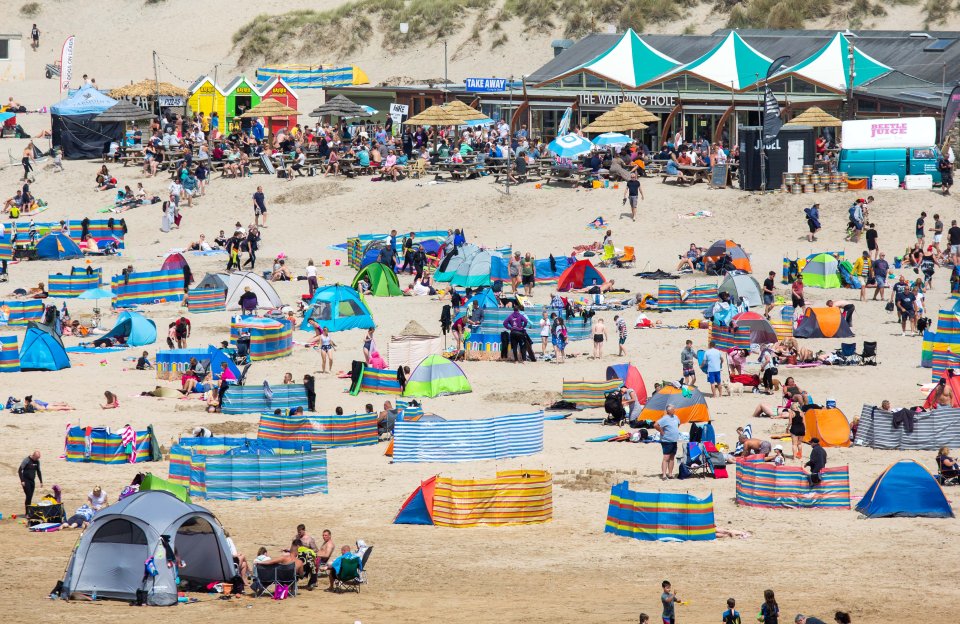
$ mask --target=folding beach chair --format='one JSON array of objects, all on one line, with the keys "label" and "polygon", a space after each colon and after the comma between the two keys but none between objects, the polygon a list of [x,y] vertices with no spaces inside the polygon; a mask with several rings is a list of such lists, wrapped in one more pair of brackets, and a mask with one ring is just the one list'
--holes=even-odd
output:
[{"label": "folding beach chair", "polygon": [[878,364],[877,359],[877,342],[869,342],[865,341],[863,345],[863,351],[857,355],[860,359],[860,365],[871,365],[875,366]]},{"label": "folding beach chair", "polygon": [[686,468],[686,478],[700,478],[713,477],[713,467],[708,454],[703,444],[698,442],[690,442],[685,445],[686,453],[683,464]]},{"label": "folding beach chair", "polygon": [[843,365],[855,365],[859,363],[856,347],[857,347],[856,343],[841,343],[841,348],[834,352],[837,357],[841,359]]},{"label": "folding beach chair", "polygon": [[611,263],[615,257],[615,248],[613,244],[604,245],[601,259],[599,264],[603,266],[607,266],[611,264]]},{"label": "folding beach chair", "polygon": [[635,250],[633,246],[625,246],[622,254],[616,261],[619,266],[623,267],[634,266],[636,261],[635,254]]},{"label": "folding beach chair", "polygon": [[358,557],[356,558],[352,557],[345,559],[341,559],[339,571],[334,579],[334,591],[341,591],[353,589],[359,593],[360,589],[360,585],[364,582],[361,573],[362,560]]},{"label": "folding beach chair", "polygon": [[273,564],[269,565],[255,564],[253,578],[251,586],[255,596],[260,597],[267,593],[271,587],[285,587],[293,597],[297,595],[297,580],[296,567],[294,563],[287,564]]}]

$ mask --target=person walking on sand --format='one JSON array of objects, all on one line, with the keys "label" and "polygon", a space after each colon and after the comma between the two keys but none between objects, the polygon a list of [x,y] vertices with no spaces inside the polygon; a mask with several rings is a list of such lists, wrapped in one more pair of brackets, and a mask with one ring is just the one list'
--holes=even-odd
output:
[{"label": "person walking on sand", "polygon": [[[258,186],[256,191],[253,195],[253,204],[255,219],[254,223],[256,226],[266,228],[267,209],[265,205],[265,197],[262,186]],[[262,217],[262,224],[260,221]]]},{"label": "person walking on sand", "polygon": [[618,356],[625,356],[626,352],[624,347],[628,334],[628,328],[625,319],[615,314],[614,320],[616,329],[618,336]]},{"label": "person walking on sand", "polygon": [[685,346],[681,353],[680,357],[682,368],[682,383],[691,386],[696,386],[696,375],[697,355],[693,348],[693,344],[692,340],[686,340]]},{"label": "person walking on sand", "polygon": [[816,203],[812,206],[804,209],[805,214],[809,231],[807,238],[808,242],[813,242],[817,240],[816,233],[821,229],[821,225],[819,211],[819,203]]},{"label": "person walking on sand", "polygon": [[636,173],[632,173],[630,178],[625,185],[623,204],[629,200],[632,220],[636,222],[638,204],[638,200],[644,200],[642,188]]},{"label": "person walking on sand", "polygon": [[33,171],[32,162],[34,151],[34,145],[32,141],[23,149],[21,163],[24,170],[23,181],[29,181],[30,175]]},{"label": "person walking on sand", "polygon": [[596,317],[592,326],[593,346],[593,359],[601,359],[603,354],[603,344],[607,339],[607,333],[602,318]]},{"label": "person walking on sand", "polygon": [[333,355],[332,350],[336,349],[336,345],[332,340],[329,334],[329,330],[327,327],[323,327],[319,338],[321,355],[322,367],[321,373],[327,373],[329,368],[329,372],[333,373]]}]

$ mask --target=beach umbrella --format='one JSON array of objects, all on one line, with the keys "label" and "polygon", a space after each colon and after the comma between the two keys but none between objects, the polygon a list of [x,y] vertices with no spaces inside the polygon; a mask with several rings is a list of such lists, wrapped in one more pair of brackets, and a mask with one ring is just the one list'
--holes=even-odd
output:
[{"label": "beach umbrella", "polygon": [[563,158],[573,158],[582,154],[590,152],[594,149],[594,145],[587,139],[575,134],[568,134],[555,138],[546,148],[557,156]]},{"label": "beach umbrella", "polygon": [[322,117],[327,115],[341,117],[364,117],[370,114],[361,106],[355,103],[342,95],[337,95],[330,100],[319,106],[308,114],[311,117]]},{"label": "beach umbrella", "polygon": [[819,107],[814,106],[809,108],[802,113],[785,124],[784,127],[806,126],[821,127],[841,127],[843,123],[839,119],[827,113]]},{"label": "beach umbrella", "polygon": [[647,125],[640,121],[638,117],[627,111],[614,109],[603,114],[583,129],[585,132],[594,133],[618,132],[647,129]]},{"label": "beach umbrella", "polygon": [[99,300],[104,299],[112,299],[114,293],[108,288],[99,287],[91,289],[85,290],[76,297],[78,299],[95,300],[98,307],[99,307]]},{"label": "beach umbrella", "polygon": [[300,115],[300,112],[272,98],[267,98],[243,114],[241,118],[254,118],[261,117],[269,119],[275,117],[286,117]]},{"label": "beach umbrella", "polygon": [[93,118],[93,122],[104,123],[127,122],[149,119],[154,117],[152,112],[135,105],[125,100],[122,100],[102,113]]},{"label": "beach umbrella", "polygon": [[407,119],[404,123],[408,125],[450,126],[462,126],[467,125],[466,121],[458,115],[438,105],[434,105],[426,109],[420,113]]},{"label": "beach umbrella", "polygon": [[598,147],[608,147],[610,146],[619,147],[630,143],[634,141],[628,136],[620,133],[612,132],[608,132],[595,137],[592,142]]},{"label": "beach umbrella", "polygon": [[158,94],[162,96],[173,96],[186,97],[188,94],[186,89],[166,82],[159,82],[150,79],[146,79],[139,82],[113,89],[109,93],[110,97],[117,99],[122,98],[145,97],[156,97]]},{"label": "beach umbrella", "polygon": [[624,112],[634,117],[636,121],[644,123],[660,122],[659,116],[648,111],[648,110],[632,101],[625,100],[612,109],[616,111]]},{"label": "beach umbrella", "polygon": [[466,121],[482,119],[487,119],[487,116],[460,100],[452,100],[451,102],[441,105],[441,108],[453,114]]}]

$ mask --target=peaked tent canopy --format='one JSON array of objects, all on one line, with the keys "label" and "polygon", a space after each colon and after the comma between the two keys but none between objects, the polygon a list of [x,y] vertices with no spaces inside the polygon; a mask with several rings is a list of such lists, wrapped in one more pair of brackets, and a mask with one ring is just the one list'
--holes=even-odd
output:
[{"label": "peaked tent canopy", "polygon": [[805,286],[817,288],[840,288],[841,284],[839,274],[839,264],[837,260],[833,255],[826,253],[821,253],[808,260],[802,272]]},{"label": "peaked tent canopy", "polygon": [[20,350],[20,365],[22,371],[35,370],[55,371],[70,368],[71,364],[68,355],[60,338],[51,332],[45,331],[43,327],[33,322],[29,322]]},{"label": "peaked tent canopy", "polygon": [[[62,596],[67,599],[76,594],[96,594],[103,598],[131,601],[137,600],[137,590],[147,590],[148,604],[162,606],[178,604],[177,579],[204,586],[231,580],[236,573],[229,546],[221,526],[214,515],[205,508],[183,502],[173,494],[165,491],[142,491],[123,499],[98,512],[87,529],[80,537],[64,576]],[[144,580],[144,563],[155,556],[157,574],[148,582]],[[173,558],[174,552],[189,565],[180,569],[163,564],[165,558]]]},{"label": "peaked tent canopy", "polygon": [[[790,76],[797,76],[831,90],[843,93],[849,88],[850,60],[848,59],[850,42],[843,34],[838,32],[824,47],[800,63],[784,69],[771,77],[771,81]],[[891,72],[892,68],[867,55],[855,45],[853,47],[854,87],[859,87],[882,75]],[[760,75],[765,76],[766,69]]]},{"label": "peaked tent canopy", "polygon": [[394,520],[394,524],[433,525],[433,503],[437,477],[433,476],[424,481],[420,485],[404,502]]},{"label": "peaked tent canopy", "polygon": [[239,298],[248,286],[257,297],[258,308],[263,309],[279,308],[283,305],[282,301],[271,284],[260,275],[254,272],[239,271],[231,273],[207,273],[195,288],[200,289],[215,289],[219,288],[227,291],[225,305],[227,310],[240,310]]},{"label": "peaked tent canopy", "polygon": [[407,119],[403,123],[409,125],[448,126],[463,126],[468,125],[466,121],[454,112],[445,109],[438,105],[433,105],[416,115]]},{"label": "peaked tent canopy", "polygon": [[445,282],[449,282],[454,276],[460,265],[476,254],[480,253],[481,249],[477,246],[471,243],[467,243],[457,248],[442,259],[434,275],[434,281]]},{"label": "peaked tent canopy", "polygon": [[596,285],[598,286],[605,282],[604,276],[592,264],[589,260],[585,259],[578,261],[569,267],[562,273],[558,279],[557,290],[561,292],[570,290],[574,288],[578,289],[587,286]]},{"label": "peaked tent canopy", "polygon": [[663,386],[648,399],[640,415],[640,419],[656,421],[663,416],[668,405],[673,405],[681,424],[692,422],[709,422],[709,410],[704,396],[697,388],[690,386],[679,387],[668,383]]},{"label": "peaked tent canopy", "polygon": [[819,409],[808,409],[804,415],[805,433],[803,441],[808,443],[814,438],[818,438],[822,447],[848,447],[852,444],[850,440],[851,430],[848,420],[843,412],[836,408],[821,408]]},{"label": "peaked tent canopy", "polygon": [[104,337],[110,337],[114,338],[123,337],[127,346],[142,346],[153,344],[158,336],[155,322],[136,312],[130,311],[121,312],[115,325]]},{"label": "peaked tent canopy", "polygon": [[788,123],[784,124],[784,127],[799,126],[826,127],[842,127],[842,121],[839,119],[827,113],[823,109],[813,106],[808,108],[801,114],[791,119]]},{"label": "peaked tent canopy", "polygon": [[644,381],[638,369],[630,363],[625,363],[608,366],[606,373],[606,380],[619,379],[625,387],[631,388],[635,392],[639,402],[642,405],[647,404],[648,396]]},{"label": "peaked tent canopy", "polygon": [[360,281],[365,278],[370,285],[370,294],[374,296],[382,296],[386,297],[401,296],[402,294],[396,273],[388,266],[378,262],[374,262],[365,266],[358,271],[351,284],[352,288],[356,289]]},{"label": "peaked tent canopy", "polygon": [[584,73],[592,75],[625,88],[633,89],[658,77],[677,67],[680,62],[660,52],[648,44],[631,28],[626,31],[616,44],[595,58],[564,73],[544,81],[536,86],[541,86],[555,82],[573,74]]},{"label": "peaked tent canopy", "polygon": [[891,465],[874,481],[855,508],[868,518],[889,517],[955,517],[941,487],[930,473],[914,460],[905,459]]},{"label": "peaked tent canopy", "polygon": [[82,258],[84,253],[75,242],[67,236],[58,232],[48,234],[39,240],[36,245],[36,249],[37,257],[42,260],[64,260]]},{"label": "peaked tent canopy", "polygon": [[800,338],[846,338],[855,336],[847,322],[843,317],[839,308],[833,307],[822,307],[818,308],[807,307],[804,316],[794,330],[794,336]]},{"label": "peaked tent canopy", "polygon": [[761,289],[758,283],[751,275],[740,273],[728,273],[718,290],[718,293],[726,292],[730,295],[732,303],[736,303],[742,297],[750,307],[757,307],[762,305]]},{"label": "peaked tent canopy", "polygon": [[763,79],[766,75],[772,60],[759,52],[743,40],[737,32],[731,31],[726,38],[705,54],[694,60],[643,84],[640,88],[684,74],[693,76],[724,89],[739,91],[747,90],[757,82],[758,76]]},{"label": "peaked tent canopy", "polygon": [[352,288],[338,284],[321,287],[317,289],[307,308],[300,330],[312,330],[310,321],[314,321],[321,329],[325,327],[331,332],[342,331],[352,329],[367,329],[375,327],[370,311],[357,291]]},{"label": "peaked tent canopy", "polygon": [[738,327],[747,327],[750,331],[750,344],[774,344],[778,342],[778,338],[775,330],[770,322],[761,315],[751,311],[746,311],[733,316],[733,323]]},{"label": "peaked tent canopy", "polygon": [[369,116],[369,113],[359,105],[342,95],[337,95],[315,109],[309,113],[310,117],[336,116],[337,117],[364,117]]},{"label": "peaked tent canopy", "polygon": [[749,255],[735,242],[731,240],[718,240],[711,245],[704,254],[704,259],[712,262],[716,262],[725,254],[729,255],[735,268],[748,273],[752,272],[752,267],[749,259]]},{"label": "peaked tent canopy", "polygon": [[437,396],[467,393],[472,392],[472,388],[463,371],[457,363],[435,354],[425,357],[409,375],[406,388],[403,394],[405,396],[433,398]]},{"label": "peaked tent canopy", "polygon": [[399,335],[394,335],[388,343],[386,357],[389,368],[395,369],[401,366],[409,366],[412,370],[417,364],[430,355],[441,354],[443,350],[443,339],[439,336],[431,333],[415,321],[411,320]]},{"label": "peaked tent canopy", "polygon": [[105,154],[111,142],[118,142],[123,138],[124,123],[96,123],[93,118],[117,104],[116,100],[102,93],[92,86],[84,86],[63,100],[50,106],[53,145],[61,149],[65,159],[75,159],[98,158]]}]

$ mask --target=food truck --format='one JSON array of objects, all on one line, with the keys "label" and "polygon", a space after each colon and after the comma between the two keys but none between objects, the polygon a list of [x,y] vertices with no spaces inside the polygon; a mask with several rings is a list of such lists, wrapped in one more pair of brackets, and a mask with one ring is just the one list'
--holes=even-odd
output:
[{"label": "food truck", "polygon": [[937,168],[939,153],[936,143],[936,120],[931,117],[857,120],[842,122],[842,145],[838,166],[839,170],[847,173],[849,178],[870,178],[875,175],[897,175],[902,183],[906,175],[931,175],[935,184],[940,184],[940,174]]}]

